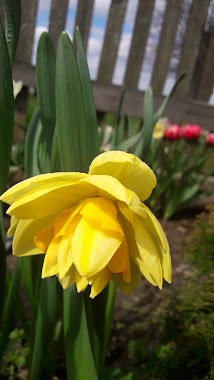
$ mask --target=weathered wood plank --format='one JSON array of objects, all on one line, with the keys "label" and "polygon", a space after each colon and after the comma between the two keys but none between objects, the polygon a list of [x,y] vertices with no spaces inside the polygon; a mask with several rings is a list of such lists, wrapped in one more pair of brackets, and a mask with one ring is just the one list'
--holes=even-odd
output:
[{"label": "weathered wood plank", "polygon": [[197,99],[208,101],[212,93],[214,84],[214,28],[209,34],[209,39],[208,43],[206,47],[206,54],[201,53],[200,58],[201,63],[199,68],[201,72],[200,73],[199,84],[197,90]]},{"label": "weathered wood plank", "polygon": [[[186,123],[184,122],[199,124],[205,130],[213,129],[214,107],[207,104],[206,102],[194,101],[187,98],[173,98],[168,104],[165,110],[164,115],[168,117],[171,122],[176,123]],[[118,101],[121,91],[121,87],[118,86],[108,85],[103,86],[95,82],[93,86],[95,102],[97,111],[110,112],[116,112]],[[122,111],[125,114],[129,116],[143,117],[143,112],[144,92],[133,90],[128,90],[125,96]],[[165,97],[158,95],[154,97],[155,103],[155,109],[157,109],[163,101]]]},{"label": "weathered wood plank", "polygon": [[115,65],[121,34],[128,0],[112,0],[110,8],[103,46],[101,56],[98,74],[98,80],[102,83],[107,83],[105,84],[111,83]]},{"label": "weathered wood plank", "polygon": [[166,9],[161,33],[156,56],[151,83],[152,88],[156,94],[161,94],[163,89],[164,84],[169,70],[170,60],[172,55],[177,28],[181,12],[183,0],[168,0]]},{"label": "weathered wood plank", "polygon": [[91,22],[93,10],[94,2],[94,0],[88,0],[87,2],[84,0],[79,0],[78,3],[77,9],[75,22],[75,26],[78,26],[80,31],[83,43],[85,50],[87,49],[87,45],[89,36]]},{"label": "weathered wood plank", "polygon": [[69,0],[60,0],[60,4],[58,0],[52,0],[51,12],[50,15],[49,30],[50,36],[52,40],[54,46],[56,49],[58,42],[59,36],[61,33],[65,28],[66,19],[68,4]]},{"label": "weathered wood plank", "polygon": [[29,0],[22,0],[22,6],[21,27],[19,41],[17,49],[16,58],[16,59],[20,61],[29,63],[31,62],[33,47],[34,35],[36,23],[36,17],[38,5],[38,0],[31,0],[29,4]]},{"label": "weathered wood plank", "polygon": [[197,55],[199,51],[201,37],[204,27],[210,0],[203,0],[203,6],[201,0],[193,0],[191,8],[189,17],[187,21],[187,26],[181,53],[181,56],[177,72],[177,76],[184,72],[187,72],[187,75],[185,79],[180,85],[178,89],[176,90],[176,94],[180,96],[188,96],[192,77],[193,76],[195,64],[197,59]]},{"label": "weathered wood plank", "polygon": [[[177,123],[186,122],[200,124],[205,129],[213,129],[214,111],[214,107],[207,105],[207,103],[199,101],[193,101],[187,98],[179,99],[173,98],[167,106],[164,114],[173,122]],[[93,86],[96,107],[97,111],[110,112],[115,112],[117,109],[118,100],[122,90],[121,86],[106,85],[102,85],[94,81]],[[130,116],[143,117],[143,110],[144,92],[133,90],[127,90],[125,97],[122,112]],[[35,86],[35,68],[26,64],[15,62],[13,69],[13,77],[17,80],[23,80],[25,86]],[[165,97],[159,95],[155,97],[155,110],[159,107],[164,98]]]},{"label": "weathered wood plank", "polygon": [[128,88],[137,88],[138,83],[139,79],[147,41],[154,5],[154,0],[139,0],[138,6],[134,29],[133,34],[126,70],[124,81],[124,85]]}]

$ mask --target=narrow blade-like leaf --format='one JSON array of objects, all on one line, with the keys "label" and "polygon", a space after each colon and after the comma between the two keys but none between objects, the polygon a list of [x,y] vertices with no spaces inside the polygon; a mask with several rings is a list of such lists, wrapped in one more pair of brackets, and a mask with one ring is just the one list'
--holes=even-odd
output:
[{"label": "narrow blade-like leaf", "polygon": [[0,85],[0,194],[4,191],[6,187],[9,168],[10,162],[12,142],[13,137],[14,115],[14,103],[13,92],[12,75],[10,61],[6,42],[3,30],[1,23],[0,24]]},{"label": "narrow blade-like leaf", "polygon": [[155,113],[154,117],[155,121],[155,124],[162,115],[167,104],[173,95],[178,85],[183,79],[186,75],[186,73],[184,73],[180,75],[173,86],[168,96],[166,97],[156,113]]},{"label": "narrow blade-like leaf", "polygon": [[85,306],[83,296],[82,294],[78,294],[74,286],[64,291],[64,326],[65,346],[67,377],[68,380],[79,379],[98,380],[90,341]]},{"label": "narrow blade-like leaf", "polygon": [[52,373],[52,369],[50,365],[49,356],[49,347],[53,338],[54,327],[56,323],[57,303],[57,287],[58,285],[56,277],[52,278],[49,278],[42,281],[41,291],[40,298],[39,307],[36,326],[34,347],[33,348],[32,361],[30,371],[30,380],[37,380],[43,378],[51,378]]},{"label": "narrow blade-like leaf", "polygon": [[36,65],[36,73],[37,91],[39,107],[39,111],[42,123],[44,136],[49,156],[51,155],[52,143],[53,137],[56,121],[55,98],[55,81],[56,61],[56,57],[53,45],[51,40],[47,32],[43,32],[38,43]]},{"label": "narrow blade-like leaf", "polygon": [[62,170],[67,171],[83,171],[87,172],[89,164],[88,157],[88,141],[87,137],[85,116],[83,100],[81,84],[77,62],[74,53],[74,49],[69,37],[66,33],[62,33],[59,39],[56,64],[56,105],[57,127],[58,144],[59,148]]},{"label": "narrow blade-like leaf", "polygon": [[88,150],[87,159],[89,163],[98,155],[100,151],[99,142],[99,138],[95,105],[92,88],[88,66],[84,49],[79,29],[77,27],[75,31],[76,52],[77,62],[79,70],[81,85],[83,90],[82,92],[83,96],[83,100],[85,112],[86,132],[86,137],[88,144]]},{"label": "narrow blade-like leaf", "polygon": [[11,65],[12,66],[15,57],[16,49],[18,44],[19,36],[21,21],[21,0],[2,0],[5,16],[6,31],[5,32],[6,39],[9,53]]},{"label": "narrow blade-like leaf", "polygon": [[153,93],[151,88],[148,88],[145,94],[144,105],[144,109],[143,116],[144,114],[143,133],[143,141],[141,158],[142,158],[145,162],[147,153],[148,153],[152,138],[152,136],[154,125],[154,112],[153,97]]}]

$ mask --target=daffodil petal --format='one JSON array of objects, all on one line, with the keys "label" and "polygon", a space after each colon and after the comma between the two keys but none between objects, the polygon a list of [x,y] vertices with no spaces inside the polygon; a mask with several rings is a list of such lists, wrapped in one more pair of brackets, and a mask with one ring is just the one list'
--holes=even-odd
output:
[{"label": "daffodil petal", "polygon": [[89,174],[94,175],[108,175],[114,177],[126,187],[136,193],[141,200],[145,200],[150,196],[152,191],[156,185],[156,177],[154,173],[147,164],[142,161],[137,157],[135,155],[126,153],[121,151],[110,151],[101,154],[95,158],[92,162],[89,170]]},{"label": "daffodil petal", "polygon": [[75,279],[77,291],[78,293],[84,291],[88,285],[88,281],[86,277],[84,277],[80,276],[77,270],[75,272]]},{"label": "daffodil petal", "polygon": [[76,270],[74,265],[71,266],[71,267],[64,277],[60,279],[61,278],[58,278],[63,288],[64,289],[68,288],[74,284],[76,280],[75,276]]},{"label": "daffodil petal", "polygon": [[96,274],[102,270],[108,263],[118,248],[122,241],[123,237],[118,235],[103,232],[102,230],[96,230],[92,224],[88,222],[85,218],[82,218],[76,228],[75,232],[73,236],[72,246],[73,256],[74,263],[80,275],[84,277],[90,277]]},{"label": "daffodil petal", "polygon": [[59,238],[53,238],[51,242],[45,255],[45,257],[42,270],[42,278],[48,277],[51,276],[58,274],[58,262],[57,258],[58,254],[58,248]]},{"label": "daffodil petal", "polygon": [[[21,219],[39,219],[45,217],[54,213],[60,212],[65,209],[71,207],[76,204],[82,199],[84,199],[89,187],[87,183],[82,183],[80,182],[71,184],[69,183],[63,182],[61,188],[59,184],[54,188],[52,187],[51,189],[44,185],[36,189],[31,190],[27,192],[19,198],[8,208],[7,213],[10,215],[14,215]],[[96,195],[95,194],[95,190],[96,189],[92,188],[92,196]]]},{"label": "daffodil petal", "polygon": [[58,173],[43,174],[29,178],[23,181],[18,183],[9,189],[4,193],[0,196],[0,200],[6,203],[11,204],[16,201],[20,197],[29,192],[36,191],[34,192],[40,191],[41,187],[44,191],[46,188],[48,192],[52,191],[53,189],[60,188],[67,185],[74,183],[88,176],[88,174],[76,172],[62,172]]},{"label": "daffodil petal", "polygon": [[9,208],[7,212],[10,215],[14,215],[20,219],[39,219],[73,206],[85,198],[87,193],[87,198],[100,196],[112,200],[118,200],[124,202],[132,207],[140,206],[141,202],[137,195],[132,191],[126,188],[116,179],[110,176],[93,175],[87,176],[76,183],[63,185],[60,189],[60,187],[50,189],[43,187],[29,191],[16,200]]},{"label": "daffodil petal", "polygon": [[[128,245],[131,258],[137,266],[142,274],[152,285],[157,286],[158,286],[157,282],[155,280],[152,276],[151,274],[142,260],[140,256],[139,250],[136,243],[135,230],[134,232],[133,223],[129,221],[131,220],[132,222],[132,217],[131,215],[127,215],[127,213],[132,213],[129,209],[125,214],[123,206],[122,210],[126,216],[126,218],[122,213],[120,216],[123,226],[126,238],[127,238]],[[121,204],[120,207],[121,209]]]},{"label": "daffodil petal", "polygon": [[[154,241],[152,237],[144,226],[145,220],[140,218],[135,214],[131,212],[128,208],[123,205],[120,205],[120,210],[125,217],[129,220],[133,227],[135,232],[136,245],[137,245],[140,257],[145,266],[154,280],[157,285],[162,289],[162,278],[163,280],[162,269],[160,259],[157,248]],[[143,272],[146,273],[146,271]]]},{"label": "daffodil petal", "polygon": [[[105,175],[92,175],[80,181],[82,182],[80,183],[88,183],[86,184],[91,185],[95,188],[96,196],[100,196],[109,199],[113,201],[118,200],[124,202],[128,205],[136,206],[140,206],[141,203],[139,197],[132,191],[125,187],[115,178],[111,176]],[[89,191],[89,196],[87,197],[90,197],[90,193]]]},{"label": "daffodil petal", "polygon": [[125,236],[123,240],[123,241],[112,258],[108,264],[108,268],[110,269],[112,273],[121,273],[125,281],[131,281],[131,277],[130,264],[128,248],[127,242]]},{"label": "daffodil petal", "polygon": [[[158,250],[159,255],[161,263],[163,274],[163,278],[169,283],[171,283],[172,279],[171,261],[169,245],[165,234],[159,222],[151,211],[146,205],[142,204],[141,210],[142,210],[146,211],[147,215],[147,219],[143,217],[142,224],[146,227],[153,239]],[[139,211],[139,217],[140,215],[141,211],[140,213]]]},{"label": "daffodil petal", "polygon": [[111,278],[117,287],[119,287],[122,292],[126,294],[128,294],[132,292],[138,285],[142,277],[142,274],[136,264],[131,260],[130,259],[131,273],[131,280],[130,282],[124,281],[123,277],[119,274],[112,274],[112,276]]},{"label": "daffodil petal", "polygon": [[96,297],[96,296],[102,292],[102,291],[106,286],[110,280],[111,278],[111,272],[108,268],[104,268],[99,274],[93,282],[91,287],[91,291],[90,296],[92,299]]},{"label": "daffodil petal", "polygon": [[20,220],[16,228],[15,235],[13,241],[13,254],[17,256],[25,256],[44,253],[39,248],[35,246],[34,241],[34,237],[40,230],[40,229],[44,228],[50,223],[51,219],[52,218],[48,217],[40,220]]},{"label": "daffodil petal", "polygon": [[60,279],[64,277],[69,270],[73,263],[72,241],[72,237],[76,228],[77,225],[80,220],[81,217],[77,214],[73,219],[68,221],[65,231],[65,232],[61,237],[60,243],[58,249],[58,263],[59,277]]},{"label": "daffodil petal", "polygon": [[9,237],[14,235],[15,232],[17,227],[20,220],[21,219],[19,219],[14,216],[11,217],[10,225],[9,230],[8,228],[7,234]]},{"label": "daffodil petal", "polygon": [[94,198],[89,198],[82,202],[82,207],[80,213],[84,218],[93,223],[100,229],[115,232],[123,237],[123,232],[119,223],[116,216],[117,212],[116,207],[113,202],[107,199],[100,197]]},{"label": "daffodil petal", "polygon": [[161,290],[162,287],[162,281],[163,277],[161,264],[159,255],[155,244],[152,238],[149,233],[146,229],[143,224],[138,217],[134,215],[133,221],[133,225],[135,230],[136,241],[139,251],[142,260],[150,273],[158,285]]}]

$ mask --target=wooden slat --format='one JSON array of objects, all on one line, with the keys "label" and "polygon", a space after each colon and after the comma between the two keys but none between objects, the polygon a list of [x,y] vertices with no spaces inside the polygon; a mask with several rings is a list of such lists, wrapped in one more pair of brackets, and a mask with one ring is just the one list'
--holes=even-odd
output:
[{"label": "wooden slat", "polygon": [[124,85],[128,88],[137,88],[138,83],[140,75],[147,41],[154,5],[154,0],[139,0],[137,12],[133,34],[129,56],[127,64],[125,76],[124,81]]},{"label": "wooden slat", "polygon": [[[185,123],[185,122],[202,125],[202,128],[206,130],[213,129],[214,107],[206,104],[208,103],[197,101],[192,101],[187,98],[173,98],[168,104],[164,114],[174,123]],[[93,86],[95,102],[97,111],[110,112],[116,112],[119,97],[121,93],[121,87],[117,86],[109,85],[102,86],[96,82]],[[122,112],[129,116],[143,117],[143,110],[144,92],[133,90],[128,90],[125,96]],[[165,97],[158,95],[154,97],[155,103],[155,109],[157,109],[163,101]]]},{"label": "wooden slat", "polygon": [[68,4],[69,0],[58,0],[52,0],[52,3],[50,16],[49,31],[54,47],[56,48],[58,43],[59,36],[61,33],[65,28],[66,19]]},{"label": "wooden slat", "polygon": [[21,27],[19,41],[16,56],[17,60],[24,61],[22,62],[30,63],[31,61],[33,48],[34,34],[36,22],[36,18],[38,5],[38,0],[31,0],[29,4],[29,0],[22,0],[22,8]]},{"label": "wooden slat", "polygon": [[102,50],[100,62],[98,74],[98,80],[102,83],[111,83],[117,55],[121,34],[128,0],[112,0],[110,8],[108,20],[105,35],[103,48]]},{"label": "wooden slat", "polygon": [[177,76],[184,72],[187,72],[187,76],[182,82],[179,87],[176,91],[176,94],[180,96],[188,96],[191,81],[194,71],[195,64],[197,59],[197,55],[199,50],[200,43],[202,31],[203,31],[209,5],[211,0],[203,0],[203,2],[200,0],[193,0],[191,8],[189,17],[187,21],[187,26],[185,36],[181,53],[181,57],[177,72]]},{"label": "wooden slat", "polygon": [[199,87],[197,93],[197,99],[202,99],[200,100],[208,101],[213,90],[214,82],[214,28],[210,33],[209,41],[206,52],[206,55],[201,57],[201,69],[202,71],[200,76],[200,80]]},{"label": "wooden slat", "polygon": [[[199,101],[193,101],[187,98],[178,99],[174,98],[168,103],[164,114],[173,122],[178,123],[184,122],[200,124],[205,129],[213,130],[214,111],[214,107],[207,105],[207,103]],[[120,86],[108,85],[102,85],[94,81],[93,87],[96,109],[103,112],[116,112],[119,98],[122,90]],[[127,90],[125,97],[122,112],[130,116],[143,117],[143,110],[144,92],[133,90]],[[29,65],[17,62],[15,62],[13,69],[13,76],[15,80],[23,80],[25,86],[35,86],[35,68]],[[155,98],[155,109],[157,109],[163,101],[164,97],[158,94]]]},{"label": "wooden slat", "polygon": [[94,0],[87,0],[87,2],[84,0],[79,0],[76,14],[75,25],[79,27],[83,43],[86,51],[89,35],[91,22],[93,10],[94,2]]},{"label": "wooden slat", "polygon": [[162,92],[169,68],[171,56],[173,51],[174,43],[176,35],[177,27],[181,13],[182,6],[183,0],[167,0],[167,5],[165,13],[160,39],[158,47],[154,66],[153,70],[153,74],[151,84],[152,88],[156,94],[161,94]]}]

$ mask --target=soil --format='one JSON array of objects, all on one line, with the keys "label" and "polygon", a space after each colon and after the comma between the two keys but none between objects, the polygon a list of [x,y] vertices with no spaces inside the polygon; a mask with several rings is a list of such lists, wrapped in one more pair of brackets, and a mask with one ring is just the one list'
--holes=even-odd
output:
[{"label": "soil", "polygon": [[164,283],[164,290],[160,290],[146,281],[142,281],[133,293],[127,296],[118,291],[116,295],[115,311],[113,317],[113,327],[112,336],[109,353],[106,361],[112,366],[123,368],[128,363],[129,359],[127,349],[129,342],[133,339],[145,336],[145,334],[151,334],[151,325],[150,321],[158,307],[166,301],[167,295],[166,290],[177,293],[183,282],[184,276],[190,269],[186,263],[183,256],[183,245],[187,242],[190,235],[193,230],[196,217],[205,207],[190,210],[180,217],[172,220],[159,220],[165,232],[169,242],[172,262],[173,276],[172,284]]}]

